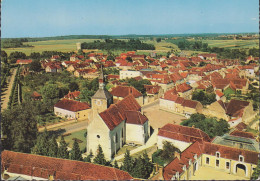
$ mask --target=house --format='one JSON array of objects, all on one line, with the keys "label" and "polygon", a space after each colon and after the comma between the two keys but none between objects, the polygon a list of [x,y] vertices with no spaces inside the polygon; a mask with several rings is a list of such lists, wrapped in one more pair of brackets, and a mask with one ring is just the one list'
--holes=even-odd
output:
[{"label": "house", "polygon": [[[208,107],[206,114],[207,115],[219,118],[222,118],[229,121],[230,120],[234,121],[238,119],[237,124],[241,122],[248,123],[253,119],[254,119],[256,113],[253,110],[252,102],[245,101],[233,99],[229,101],[231,102],[225,103],[222,100],[216,101],[210,105]],[[241,118],[241,121],[239,121],[239,118]],[[232,126],[232,127],[236,126],[236,124]]]},{"label": "house", "polygon": [[55,115],[65,118],[80,120],[83,120],[88,118],[88,115],[90,111],[90,105],[87,103],[73,100],[67,99],[63,99],[54,105],[54,111]]},{"label": "house", "polygon": [[126,70],[120,70],[120,74],[119,72],[120,76],[120,80],[123,79],[129,78],[128,79],[140,76],[142,77],[143,76],[141,72],[140,71]]},{"label": "house", "polygon": [[105,89],[105,85],[103,73],[102,71],[99,80],[99,89],[96,93],[92,98],[92,109],[89,117],[90,123],[87,128],[88,135],[87,136],[87,147],[86,149],[89,154],[91,150],[95,156],[98,145],[101,145],[106,159],[110,159],[114,157],[118,150],[128,141],[133,142],[137,142],[143,145],[147,140],[149,136],[150,129],[149,124],[146,117],[140,113],[141,107],[138,103],[133,95],[131,94],[127,96],[123,99],[115,104],[113,104],[113,96]]},{"label": "house", "polygon": [[74,100],[78,98],[79,98],[80,92],[81,91],[76,91],[72,92],[70,90],[68,94],[63,97],[66,99]]},{"label": "house", "polygon": [[222,100],[224,103],[226,101],[226,97],[224,96],[224,92],[223,94],[220,90],[217,90],[215,91],[216,97],[217,102],[218,100]]},{"label": "house", "polygon": [[168,91],[167,91],[161,99],[160,97],[160,101],[159,103],[160,109],[161,109],[173,112],[174,113],[178,113],[188,117],[192,114],[197,113],[202,113],[203,107],[201,103],[197,101],[192,100],[188,100],[183,98],[179,96],[175,89],[173,89]]},{"label": "house", "polygon": [[49,64],[51,65],[47,65],[45,69],[45,72],[49,72],[54,73],[61,72],[62,70],[61,66],[57,64]]},{"label": "house", "polygon": [[184,83],[180,84],[176,85],[176,86],[175,88],[178,93],[180,97],[182,97],[186,99],[191,99],[193,90],[192,91],[192,87],[186,83]]},{"label": "house", "polygon": [[37,93],[39,92],[34,91],[31,95],[31,98],[34,100],[41,100],[42,98],[41,94]]},{"label": "house", "polygon": [[[163,169],[163,178],[166,180],[190,180],[193,175],[197,172],[199,172],[201,167],[205,167],[231,174],[236,175],[238,174],[246,179],[250,178],[253,172],[253,170],[257,165],[258,156],[258,152],[240,149],[222,145],[206,142],[201,143],[197,142],[193,143],[180,154],[175,153],[176,157]],[[214,178],[221,179],[221,175],[214,175]]]},{"label": "house", "polygon": [[204,132],[197,128],[171,124],[170,123],[165,125],[161,128],[159,128],[159,130],[157,138],[157,143],[158,149],[162,149],[163,147],[163,142],[166,141],[170,142],[171,143],[181,151],[183,151],[193,143],[197,141],[202,142],[204,141],[209,142],[211,141],[210,137]]},{"label": "house", "polygon": [[24,65],[32,63],[32,60],[30,59],[18,59],[16,62],[16,64]]},{"label": "house", "polygon": [[144,99],[144,104],[147,103],[153,102],[154,101],[160,98],[161,97],[163,92],[161,87],[157,85],[144,85],[145,90],[146,88],[146,92],[147,96]]},{"label": "house", "polygon": [[112,167],[105,166],[79,161],[57,158],[44,156],[25,153],[14,152],[12,151],[4,150],[1,154],[1,174],[3,179],[6,179],[19,176],[19,178],[24,178],[24,180],[131,180],[134,178],[126,172]]},{"label": "house", "polygon": [[131,86],[115,86],[117,87],[113,87],[111,92],[110,92],[113,96],[113,101],[115,102],[119,102],[117,101],[121,100],[127,96],[131,94],[135,97],[136,101],[140,104],[138,105],[143,105],[143,97],[142,93],[141,93],[135,88]]},{"label": "house", "polygon": [[255,139],[254,135],[252,133],[248,132],[241,131],[237,130],[235,130],[230,133],[231,134],[226,134],[222,136],[216,136],[212,141],[212,143],[229,146],[231,147],[243,149],[253,151],[259,152],[259,144]]}]

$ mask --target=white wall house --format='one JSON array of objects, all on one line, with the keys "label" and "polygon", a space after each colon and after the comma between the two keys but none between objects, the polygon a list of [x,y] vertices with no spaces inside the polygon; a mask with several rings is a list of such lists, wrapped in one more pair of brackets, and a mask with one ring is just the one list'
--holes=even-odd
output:
[{"label": "white wall house", "polygon": [[125,70],[120,70],[120,79],[123,79],[130,78],[128,79],[140,76],[142,77],[143,76],[141,72],[139,71]]}]

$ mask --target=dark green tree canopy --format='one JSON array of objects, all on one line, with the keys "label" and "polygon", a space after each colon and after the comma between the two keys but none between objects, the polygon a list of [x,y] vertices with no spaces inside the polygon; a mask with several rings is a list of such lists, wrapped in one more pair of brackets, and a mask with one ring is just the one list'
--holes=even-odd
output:
[{"label": "dark green tree canopy", "polygon": [[60,141],[60,145],[58,149],[57,156],[57,157],[65,159],[68,159],[69,157],[69,153],[67,149],[68,144],[66,143],[63,136],[62,136]]},{"label": "dark green tree canopy", "polygon": [[198,128],[206,133],[212,138],[216,136],[221,136],[228,132],[229,130],[229,125],[226,121],[222,119],[218,120],[215,118],[209,117],[205,117],[205,115],[196,113],[197,114],[192,114],[190,118],[182,122],[181,125],[190,127],[194,126],[197,128]]},{"label": "dark green tree canopy", "polygon": [[98,148],[97,152],[98,152],[95,158],[94,157],[94,162],[95,164],[106,165],[107,163],[107,162],[104,155],[101,145],[99,145]]},{"label": "dark green tree canopy", "polygon": [[83,160],[82,157],[80,149],[78,144],[76,140],[74,140],[73,147],[71,151],[70,159],[72,160],[76,160],[81,161]]},{"label": "dark green tree canopy", "polygon": [[29,66],[29,69],[35,72],[39,72],[41,69],[41,63],[39,61],[35,60],[33,61],[32,62]]},{"label": "dark green tree canopy", "polygon": [[201,90],[197,90],[193,92],[192,95],[192,100],[196,100],[200,102],[203,105],[208,105],[216,101],[216,94],[214,93],[207,93]]}]

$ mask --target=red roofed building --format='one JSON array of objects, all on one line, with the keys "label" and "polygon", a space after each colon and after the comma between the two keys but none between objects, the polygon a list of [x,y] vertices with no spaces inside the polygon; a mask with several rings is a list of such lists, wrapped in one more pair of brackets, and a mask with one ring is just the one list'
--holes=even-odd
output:
[{"label": "red roofed building", "polygon": [[64,96],[64,98],[72,100],[74,100],[78,98],[79,98],[80,92],[81,91],[76,91],[72,92],[71,93],[70,90],[68,94]]},{"label": "red roofed building", "polygon": [[[192,144],[181,153],[179,154],[171,153],[177,156],[163,169],[163,178],[166,180],[190,180],[195,173],[200,172],[200,167],[207,167],[208,169],[212,169],[231,174],[238,175],[246,180],[250,178],[253,172],[253,170],[257,165],[258,156],[258,152],[250,151],[212,143],[208,142],[201,142],[197,141]],[[222,179],[222,175],[220,174],[218,175],[213,175],[215,180]]]},{"label": "red roofed building", "polygon": [[113,87],[111,92],[110,92],[113,96],[113,100],[115,103],[122,99],[131,94],[135,97],[136,101],[141,105],[143,105],[143,97],[142,93],[141,93],[136,89],[134,87],[128,86],[116,86],[118,87]]},{"label": "red roofed building", "polygon": [[204,141],[209,142],[211,141],[210,137],[204,132],[199,129],[191,127],[184,126],[172,124],[166,124],[166,125],[159,129],[157,143],[159,149],[162,149],[163,147],[163,142],[166,141],[170,142],[181,151],[185,150],[188,147],[193,143],[197,141],[201,143]]},{"label": "red roofed building", "polygon": [[145,90],[146,88],[146,93],[147,95],[145,100],[144,98],[144,104],[151,102],[152,102],[158,99],[162,96],[163,92],[161,87],[157,85],[144,85]]},{"label": "red roofed building", "polygon": [[33,100],[41,100],[42,99],[42,95],[35,91],[34,91],[31,96]]},{"label": "red roofed building", "polygon": [[16,61],[16,65],[17,64],[23,65],[32,63],[32,60],[30,59],[19,59]]},{"label": "red roofed building", "polygon": [[54,113],[58,116],[68,118],[70,119],[83,120],[88,118],[88,116],[90,109],[90,105],[87,103],[73,100],[67,99],[63,99],[54,105]]},{"label": "red roofed building", "polygon": [[[99,80],[99,89],[92,98],[92,108],[91,113],[89,117],[90,123],[87,128],[88,135],[87,136],[87,147],[86,149],[88,153],[93,152],[95,156],[97,148],[100,144],[107,159],[112,159],[119,149],[123,147],[126,142],[136,142],[140,144],[145,144],[150,134],[150,129],[148,120],[145,116],[140,113],[141,107],[136,100],[133,93],[126,95],[123,99],[119,101],[115,104],[113,104],[113,96],[105,88],[104,76],[102,71]],[[130,135],[136,135],[132,137]]]},{"label": "red roofed building", "polygon": [[134,178],[126,172],[115,168],[84,162],[72,160],[56,158],[38,155],[22,153],[5,150],[1,153],[1,173],[6,176],[11,177],[18,175],[27,180],[129,180]]},{"label": "red roofed building", "polygon": [[197,113],[202,113],[203,106],[202,105],[200,102],[192,100],[189,100],[179,96],[179,92],[177,92],[175,88],[173,88],[165,93],[163,97],[161,98],[160,99],[159,106],[160,104],[160,109],[162,109],[176,113],[178,113],[188,117],[192,114]]}]

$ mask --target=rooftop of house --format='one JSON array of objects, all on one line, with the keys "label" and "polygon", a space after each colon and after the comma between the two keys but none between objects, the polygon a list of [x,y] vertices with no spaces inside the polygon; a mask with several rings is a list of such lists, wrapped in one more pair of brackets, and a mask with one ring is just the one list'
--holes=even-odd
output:
[{"label": "rooftop of house", "polygon": [[21,174],[48,179],[50,175],[54,176],[54,180],[129,180],[134,178],[126,172],[112,167],[103,166],[85,162],[63,159],[50,157],[31,154],[22,153],[5,150],[1,153],[1,160],[2,172],[4,168],[11,173]]},{"label": "rooftop of house", "polygon": [[90,109],[90,105],[88,103],[84,102],[77,101],[73,100],[65,99],[63,99],[61,100],[53,106],[55,107],[67,110],[74,112],[80,111],[83,110]]},{"label": "rooftop of house", "polygon": [[190,143],[192,143],[196,141],[202,142],[203,141],[207,141],[207,142],[211,141],[210,137],[204,132],[197,128],[190,127],[178,125],[172,124],[166,124],[166,125],[159,129],[158,136],[160,136],[178,140]]},{"label": "rooftop of house", "polygon": [[136,98],[141,97],[139,96],[143,96],[142,93],[141,93],[135,88],[131,86],[120,86],[120,85],[111,89],[113,90],[110,93],[114,96],[121,97],[125,97],[131,94],[132,95]]}]

